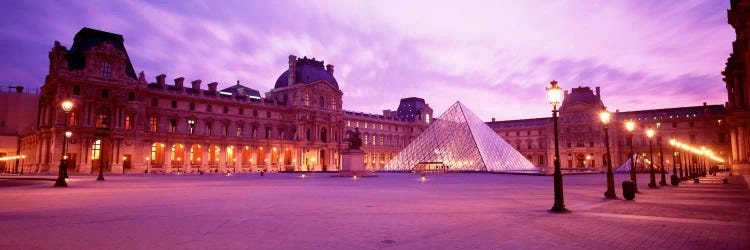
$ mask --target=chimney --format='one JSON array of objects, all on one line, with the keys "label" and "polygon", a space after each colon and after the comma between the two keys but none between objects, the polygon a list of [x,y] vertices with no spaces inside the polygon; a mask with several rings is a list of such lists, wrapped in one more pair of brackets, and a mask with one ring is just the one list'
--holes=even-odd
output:
[{"label": "chimney", "polygon": [[493,122],[497,121],[496,120],[494,117],[490,120]]},{"label": "chimney", "polygon": [[191,82],[192,88],[192,89],[196,90],[200,90],[201,86],[201,80],[199,79],[200,80],[195,80]]},{"label": "chimney", "polygon": [[156,83],[161,86],[165,85],[165,80],[166,76],[165,74],[161,74],[157,76],[156,77]]},{"label": "chimney", "polygon": [[209,92],[215,93],[217,91],[217,87],[218,83],[217,82],[213,82],[208,84],[208,88]]},{"label": "chimney", "polygon": [[326,65],[326,70],[329,74],[333,76],[334,70],[334,65],[330,64]]},{"label": "chimney", "polygon": [[288,60],[289,67],[288,72],[289,72],[288,77],[288,86],[293,86],[291,85],[295,84],[296,78],[296,71],[297,57],[294,55],[289,55]]},{"label": "chimney", "polygon": [[600,97],[600,87],[597,86],[595,89],[596,93],[596,96],[599,97]]},{"label": "chimney", "polygon": [[174,80],[175,84],[175,88],[176,87],[181,90],[182,88],[183,90],[184,84],[184,79],[186,78],[182,77],[178,77],[180,78],[175,78]]}]

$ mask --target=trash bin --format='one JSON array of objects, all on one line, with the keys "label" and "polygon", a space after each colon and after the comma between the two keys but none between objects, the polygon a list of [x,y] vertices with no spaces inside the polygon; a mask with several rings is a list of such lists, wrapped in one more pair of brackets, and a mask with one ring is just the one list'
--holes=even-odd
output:
[{"label": "trash bin", "polygon": [[679,177],[676,175],[671,175],[671,184],[676,187],[679,185]]},{"label": "trash bin", "polygon": [[627,200],[633,200],[635,196],[635,186],[633,182],[629,180],[627,180],[622,182],[623,197]]}]

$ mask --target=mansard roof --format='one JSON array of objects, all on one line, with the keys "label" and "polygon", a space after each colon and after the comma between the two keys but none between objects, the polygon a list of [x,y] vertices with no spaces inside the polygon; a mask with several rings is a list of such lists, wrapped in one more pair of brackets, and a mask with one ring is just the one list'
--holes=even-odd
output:
[{"label": "mansard roof", "polygon": [[127,56],[126,65],[126,75],[134,79],[137,79],[137,77],[123,43],[124,40],[122,35],[84,27],[75,35],[73,44],[70,50],[66,56],[69,70],[80,70],[85,68],[86,64],[85,54],[88,50],[105,42],[111,43],[115,48],[123,52]]}]

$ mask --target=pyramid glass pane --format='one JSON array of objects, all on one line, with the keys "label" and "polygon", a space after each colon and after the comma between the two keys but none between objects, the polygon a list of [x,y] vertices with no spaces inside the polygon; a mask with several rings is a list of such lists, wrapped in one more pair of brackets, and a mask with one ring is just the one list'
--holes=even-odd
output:
[{"label": "pyramid glass pane", "polygon": [[448,168],[448,171],[479,171],[500,172],[539,171],[532,164],[475,115],[466,108],[458,101],[453,105],[407,146],[395,157],[384,166],[383,171],[411,171],[420,163],[441,163]]}]

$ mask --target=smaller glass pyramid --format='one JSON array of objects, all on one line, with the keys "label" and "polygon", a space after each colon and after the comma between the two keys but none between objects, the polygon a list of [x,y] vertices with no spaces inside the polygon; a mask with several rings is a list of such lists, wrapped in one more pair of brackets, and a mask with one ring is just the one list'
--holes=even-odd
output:
[{"label": "smaller glass pyramid", "polygon": [[[631,168],[631,162],[634,158],[635,160],[636,172],[645,171],[651,170],[650,169],[650,160],[646,158],[642,157],[639,157],[638,154],[633,154],[632,157],[619,166],[614,172],[619,173],[629,173]],[[654,162],[654,168],[656,169],[660,169],[661,167],[660,163]]]},{"label": "smaller glass pyramid", "polygon": [[383,171],[413,171],[419,165],[429,164],[438,165],[446,171],[476,171],[499,172],[536,172],[540,170],[514,148],[506,142],[494,131],[460,102],[456,102],[424,131],[381,169]]}]

